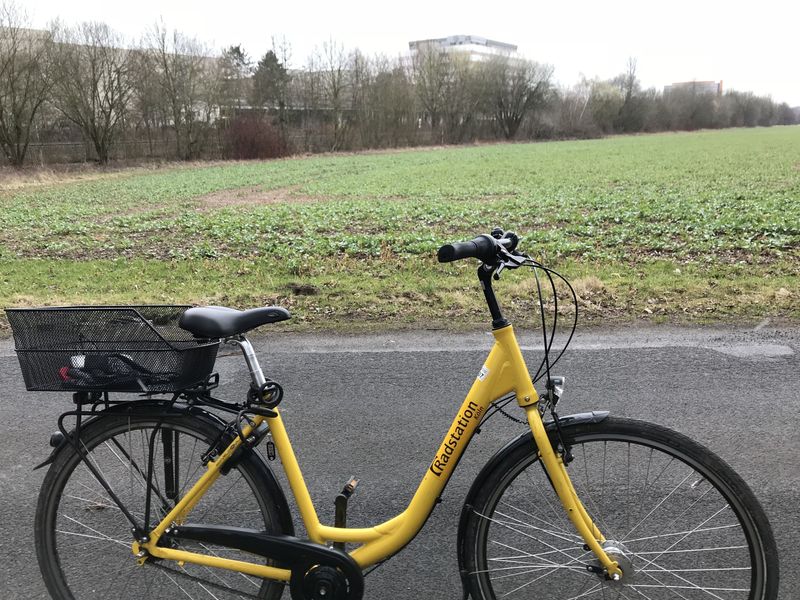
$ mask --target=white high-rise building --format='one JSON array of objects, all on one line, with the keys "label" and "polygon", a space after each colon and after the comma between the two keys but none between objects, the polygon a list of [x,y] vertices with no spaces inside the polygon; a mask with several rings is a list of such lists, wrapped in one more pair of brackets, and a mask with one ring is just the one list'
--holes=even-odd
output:
[{"label": "white high-rise building", "polygon": [[427,48],[435,48],[445,52],[457,52],[467,54],[471,60],[480,61],[499,55],[511,56],[515,54],[518,46],[473,35],[454,35],[448,37],[435,39],[419,40],[409,42],[409,49],[412,56],[421,50]]}]

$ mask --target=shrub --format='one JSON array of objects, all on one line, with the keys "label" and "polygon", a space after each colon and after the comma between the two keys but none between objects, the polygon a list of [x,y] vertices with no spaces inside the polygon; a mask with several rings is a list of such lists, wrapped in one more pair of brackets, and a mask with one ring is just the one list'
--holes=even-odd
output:
[{"label": "shrub", "polygon": [[277,158],[289,154],[287,146],[279,131],[261,115],[238,115],[232,119],[224,132],[224,152],[225,158],[234,159],[256,159]]}]

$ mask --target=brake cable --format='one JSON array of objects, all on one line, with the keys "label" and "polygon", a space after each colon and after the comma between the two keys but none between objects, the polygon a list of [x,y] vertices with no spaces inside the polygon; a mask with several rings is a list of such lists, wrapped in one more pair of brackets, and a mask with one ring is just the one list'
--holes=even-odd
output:
[{"label": "brake cable", "polygon": [[[564,442],[564,437],[559,418],[555,410],[555,405],[558,399],[555,395],[550,376],[551,368],[561,359],[574,336],[577,327],[578,313],[577,295],[573,287],[564,276],[534,260],[527,257],[527,261],[522,264],[516,263],[513,268],[525,265],[533,269],[536,282],[542,326],[543,344],[544,357],[532,380],[535,384],[542,376],[547,375],[547,385],[546,404],[542,411],[549,409],[556,429],[558,441],[561,447],[560,454],[567,465],[573,458],[569,448]],[[558,318],[558,301],[556,284],[553,275],[565,283],[570,291],[575,312],[572,327],[566,342],[556,358],[550,363],[549,356],[557,330]],[[541,269],[547,276],[553,293],[554,313],[549,339],[547,333],[547,324],[544,312],[544,304],[541,283],[536,269]],[[485,422],[498,412],[513,422],[524,425],[525,421],[514,416],[505,411],[504,407],[516,397],[512,394],[504,397],[492,403],[493,410],[487,414],[483,421]]]}]

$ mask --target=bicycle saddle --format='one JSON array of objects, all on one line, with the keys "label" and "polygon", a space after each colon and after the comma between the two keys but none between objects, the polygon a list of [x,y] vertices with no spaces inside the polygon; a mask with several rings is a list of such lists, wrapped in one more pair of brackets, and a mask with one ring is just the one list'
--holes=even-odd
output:
[{"label": "bicycle saddle", "polygon": [[179,321],[179,326],[197,337],[206,338],[221,338],[234,336],[244,333],[264,324],[278,322],[289,319],[291,315],[287,309],[277,306],[272,306],[250,309],[242,311],[230,308],[217,306],[191,308],[185,311]]}]

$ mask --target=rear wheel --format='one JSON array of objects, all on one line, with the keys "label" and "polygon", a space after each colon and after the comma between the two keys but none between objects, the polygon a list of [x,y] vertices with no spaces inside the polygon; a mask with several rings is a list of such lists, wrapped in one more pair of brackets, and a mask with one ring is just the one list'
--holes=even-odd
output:
[{"label": "rear wheel", "polygon": [[574,459],[567,470],[580,498],[606,538],[605,550],[619,562],[625,574],[619,583],[591,571],[599,565],[565,515],[547,477],[533,441],[514,447],[476,495],[466,522],[463,562],[472,599],[537,598],[552,600],[602,599],[673,600],[773,600],[777,597],[778,577],[777,551],[768,519],[750,489],[726,463],[697,443],[666,428],[637,421],[609,418],[602,422],[564,428],[565,443],[571,445]]},{"label": "rear wheel", "polygon": [[[234,572],[150,558],[140,567],[132,553],[132,526],[72,447],[67,445],[50,467],[41,489],[35,523],[35,535],[38,560],[48,590],[55,599],[74,600],[212,598],[221,600],[247,598],[276,599],[281,596],[283,585]],[[207,420],[178,415],[162,417],[133,414],[106,415],[88,424],[82,433],[80,442],[89,459],[138,522],[144,520],[149,441],[155,429],[154,466],[151,523],[159,522],[205,470],[200,458],[219,434],[219,426]],[[262,478],[256,457],[248,455],[216,482],[189,515],[186,522],[213,525],[241,526],[280,533],[280,513]],[[185,542],[181,549],[250,562],[266,560],[237,550],[201,543]]]}]

